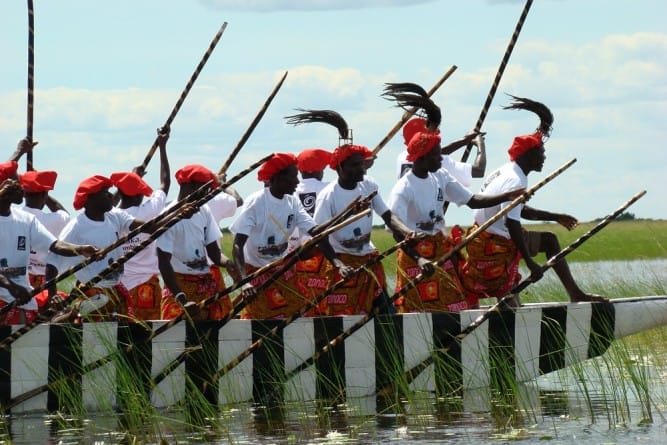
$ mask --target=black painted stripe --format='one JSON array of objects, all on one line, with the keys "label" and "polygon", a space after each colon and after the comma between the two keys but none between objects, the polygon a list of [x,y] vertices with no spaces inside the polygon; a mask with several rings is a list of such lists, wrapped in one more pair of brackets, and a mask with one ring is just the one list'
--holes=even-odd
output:
[{"label": "black painted stripe", "polygon": [[[345,400],[346,387],[345,358],[345,342],[339,342],[329,353],[322,355],[320,359],[315,362],[316,372],[316,398],[322,400]],[[313,319],[314,336],[315,344],[315,351],[319,351],[329,342],[343,332],[343,317],[319,317]]]},{"label": "black painted stripe", "polygon": [[[117,347],[120,354],[119,367],[116,373],[117,402],[121,412],[127,406],[141,406],[127,399],[129,393],[133,397],[141,397],[143,402],[150,404],[152,357],[152,343],[147,341],[152,329],[152,325],[149,321],[147,326],[140,323],[118,323],[117,330]],[[130,345],[133,346],[130,351],[126,352]]]},{"label": "black painted stripe", "polygon": [[[83,357],[83,324],[50,324],[49,329],[48,383],[49,387],[47,398],[47,410],[51,411],[72,412],[80,412],[83,405],[82,380],[81,372]],[[63,380],[64,376],[69,378]]]},{"label": "black painted stripe", "polygon": [[406,386],[396,381],[397,377],[404,375],[405,360],[404,347],[403,315],[384,315],[377,315],[374,319],[375,357],[376,392],[381,390],[389,385]]},{"label": "black painted stripe", "polygon": [[540,334],[539,369],[542,374],[561,369],[565,366],[565,352],[567,348],[566,330],[567,314],[567,306],[558,306],[556,307],[545,307],[542,311]]},{"label": "black painted stripe", "polygon": [[515,312],[512,310],[500,310],[502,311],[492,313],[489,322],[489,364],[490,382],[491,388],[499,390],[502,392],[514,389],[516,380],[515,339]]},{"label": "black painted stripe", "polygon": [[590,306],[592,310],[588,354],[588,358],[596,357],[604,353],[609,347],[614,340],[615,322],[615,308],[613,303],[608,302],[606,303],[594,303]]},{"label": "black painted stripe", "polygon": [[[7,406],[11,398],[11,389],[12,385],[11,378],[11,346],[9,347],[0,349],[0,404],[2,407]],[[0,325],[0,340],[4,341],[4,339],[10,336],[12,332],[12,327],[7,325]]]},{"label": "black painted stripe", "polygon": [[253,354],[253,398],[255,402],[264,405],[273,405],[284,402],[284,388],[286,377],[284,355],[284,340],[281,329],[279,336],[267,335],[274,327],[282,323],[282,320],[252,320],[252,344],[258,340],[263,339],[262,347],[258,348]]},{"label": "black painted stripe", "polygon": [[[460,313],[444,312],[436,312],[431,315],[433,326],[433,342],[435,350],[434,363],[434,370],[436,394],[442,397],[452,394],[462,388],[463,382],[463,370],[461,362],[461,342],[454,339],[461,331],[461,320]],[[449,348],[444,351],[443,348]]]},{"label": "black painted stripe", "polygon": [[[190,408],[201,409],[208,403],[211,406],[216,406],[218,402],[218,384],[211,384],[210,377],[218,370],[218,349],[220,321],[198,321],[194,323],[186,323],[186,331],[185,348],[192,348],[191,352],[186,355],[185,360],[186,390],[186,404]],[[188,408],[188,413],[192,414],[192,410]]]}]

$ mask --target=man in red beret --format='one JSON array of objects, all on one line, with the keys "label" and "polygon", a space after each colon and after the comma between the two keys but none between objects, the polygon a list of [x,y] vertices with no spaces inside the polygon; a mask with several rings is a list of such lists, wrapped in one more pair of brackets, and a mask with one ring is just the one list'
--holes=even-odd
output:
[{"label": "man in red beret", "polygon": [[[349,143],[338,147],[333,152],[330,167],[337,172],[338,179],[329,183],[318,195],[314,217],[316,222],[320,224],[330,219],[342,211],[357,197],[365,198],[377,190],[377,184],[370,178],[366,176],[366,160],[373,156],[372,152],[366,147]],[[376,263],[370,270],[359,273],[334,294],[328,296],[327,301],[330,315],[369,314],[375,305],[387,302],[385,310],[392,310],[387,301],[386,282],[384,270],[381,263]],[[372,225],[372,214],[342,228],[330,236],[332,247],[345,263],[356,268],[362,266],[379,253],[371,241]],[[383,220],[398,241],[411,234],[409,228],[391,212],[378,193],[371,201],[371,207]],[[430,262],[413,252],[415,259],[427,274],[434,270]],[[324,271],[333,283],[342,277],[330,268]]]},{"label": "man in red beret", "polygon": [[[539,253],[543,251],[548,259],[561,250],[556,234],[550,232],[527,231],[522,228],[521,219],[540,221],[554,221],[571,231],[579,222],[571,215],[535,209],[521,203],[492,225],[480,236],[467,245],[468,260],[464,268],[463,285],[471,298],[502,297],[520,282],[521,276],[518,271],[518,261],[522,258],[531,273],[531,277],[536,280],[542,277],[543,272],[541,266],[532,259]],[[508,151],[510,162],[500,167],[486,178],[481,191],[482,195],[498,194],[509,190],[527,187],[527,176],[532,171],[541,171],[546,158],[542,132],[538,131],[534,133],[515,137]],[[585,293],[576,283],[565,260],[560,260],[553,268],[566,290],[571,301],[607,301],[604,297]],[[498,213],[506,204],[500,204],[496,206],[474,210],[474,225],[481,225]],[[520,304],[518,295],[511,301],[515,306]]]},{"label": "man in red beret", "polygon": [[[316,225],[313,219],[294,195],[298,182],[297,157],[290,153],[277,153],[260,167],[257,180],[270,184],[247,198],[245,206],[230,228],[235,236],[233,246],[233,257],[243,277],[266,265],[274,263],[286,254],[288,249],[288,237],[296,227],[300,233],[310,234]],[[254,287],[264,283],[272,271],[260,276],[244,287],[242,294],[248,301],[243,313],[244,318],[256,319],[285,318],[298,311],[319,294],[320,290],[329,286],[326,281],[303,282],[303,275],[296,275],[296,269],[292,268],[257,295]],[[346,276],[351,270],[341,262],[325,237],[319,244],[320,249],[335,268]],[[319,310],[311,311],[317,315],[322,309],[322,305]]]},{"label": "man in red beret", "polygon": [[[167,127],[158,129],[157,134],[160,162],[160,187],[154,191],[142,178],[145,173],[140,165],[131,172],[123,172],[113,173],[110,178],[117,190],[117,194],[120,198],[118,207],[133,217],[143,221],[151,220],[159,215],[165,208],[171,181],[170,168],[166,151],[166,145],[171,131]],[[154,242],[125,263],[124,271],[121,277],[121,282],[129,291],[128,312],[130,316],[139,320],[155,320],[161,318],[160,306],[161,302],[162,288],[159,277],[159,269],[155,244]],[[129,240],[122,248],[125,254],[147,239],[148,235],[141,233]]]},{"label": "man in red beret", "polygon": [[[219,282],[211,272],[210,262],[217,267],[224,267],[233,273],[234,265],[221,251],[219,243],[222,235],[217,222],[208,206],[203,206],[189,218],[180,221],[166,231],[157,241],[158,266],[164,281],[161,304],[161,319],[171,319],[181,314],[187,303],[198,303],[215,295],[219,288]],[[185,166],[177,171],[175,176],[180,187],[178,197],[179,201],[209,183],[213,186],[218,186],[218,177],[211,171],[198,163]],[[189,314],[195,319],[209,320],[222,319],[231,309],[231,302],[227,294],[214,303],[208,305],[205,310]]]},{"label": "man in red beret", "polygon": [[[19,175],[19,180],[24,192],[24,205],[23,210],[34,215],[47,229],[50,233],[57,237],[70,219],[69,213],[62,204],[49,193],[54,187],[57,176],[56,171],[38,171],[32,170]],[[29,276],[32,286],[39,287],[44,283],[47,251],[31,251],[30,257]]]},{"label": "man in red beret", "polygon": [[16,300],[17,304],[0,320],[0,324],[21,324],[35,321],[38,311],[38,304],[30,291],[31,287],[28,276],[28,268],[30,261],[30,250],[47,251],[56,256],[73,256],[77,255],[90,256],[97,254],[98,249],[88,244],[75,244],[59,240],[44,227],[35,216],[13,205],[22,203],[23,191],[20,184],[15,178],[18,165],[15,160],[0,164],[0,308]]},{"label": "man in red beret", "polygon": [[[73,205],[75,210],[83,210],[65,226],[60,235],[61,239],[74,243],[87,243],[103,247],[110,245],[129,232],[145,223],[122,210],[114,208],[112,195],[109,190],[114,184],[111,179],[100,175],[95,175],[82,181],[76,190]],[[122,273],[122,267],[106,275],[94,285],[87,284],[107,267],[124,255],[123,249],[119,246],[103,258],[76,272],[77,287],[83,294],[73,307],[77,307],[88,299],[87,307],[93,306],[88,315],[93,320],[105,320],[127,316],[128,292],[120,280]],[[50,255],[47,259],[46,278],[49,279],[58,273],[80,262],[80,258],[57,259]],[[152,224],[148,224],[142,228],[147,234],[153,231]]]},{"label": "man in red beret", "polygon": [[[443,205],[447,201],[473,208],[487,207],[516,198],[525,190],[508,191],[497,195],[483,195],[475,194],[457,181],[443,168],[439,133],[426,130],[415,133],[409,143],[407,158],[412,164],[411,169],[399,179],[392,190],[389,202],[392,213],[405,222],[410,229],[425,236],[419,240],[414,249],[420,255],[428,260],[435,261],[447,254],[461,238],[462,230],[456,225],[452,230],[452,236],[446,235]],[[457,269],[458,263],[455,258],[449,260],[435,271],[433,275],[421,281],[395,302],[399,313],[421,311],[458,311],[477,306],[477,300],[471,304],[466,300]],[[399,251],[397,257],[396,290],[403,288],[421,272],[420,268],[407,251]]]}]

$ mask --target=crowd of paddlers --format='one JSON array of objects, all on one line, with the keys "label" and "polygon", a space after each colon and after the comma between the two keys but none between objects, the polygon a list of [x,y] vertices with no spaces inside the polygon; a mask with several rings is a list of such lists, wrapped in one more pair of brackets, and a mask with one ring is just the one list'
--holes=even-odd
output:
[{"label": "crowd of paddlers", "polygon": [[[448,144],[442,144],[440,131],[441,111],[422,87],[411,83],[387,84],[383,95],[403,108],[419,114],[403,124],[402,132],[405,149],[397,158],[397,181],[385,199],[369,172],[377,153],[353,141],[346,119],[333,110],[303,110],[285,119],[295,125],[314,122],[329,124],[337,130],[338,142],[334,149],[308,148],[296,153],[272,153],[230,179],[199,164],[183,165],[173,174],[179,187],[176,199],[168,200],[172,180],[167,151],[170,127],[159,128],[155,146],[159,148],[160,184],[154,188],[143,179],[145,163],[129,171],[88,177],[80,182],[73,200],[74,216],[53,196],[58,172],[31,169],[18,173],[18,160],[37,145],[29,138],[22,139],[10,160],[0,165],[0,309],[3,324],[20,324],[43,320],[156,320],[184,316],[204,320],[236,317],[262,319],[308,316],[367,314],[377,312],[454,311],[478,307],[480,299],[506,296],[520,282],[519,263],[522,258],[533,279],[540,279],[544,269],[532,259],[541,251],[552,257],[561,249],[554,233],[524,230],[520,219],[556,222],[571,230],[578,222],[570,215],[534,209],[524,203],[529,197],[527,174],[541,170],[546,157],[544,143],[554,119],[545,104],[516,96],[507,108],[528,110],[540,117],[537,131],[515,137],[508,147],[508,162],[487,175],[478,194],[468,188],[473,177],[484,177],[486,170],[484,134],[476,130]],[[553,266],[572,301],[601,301],[605,298],[585,293],[576,284],[564,260]],[[380,217],[397,242],[389,251],[379,253],[372,241],[372,211]],[[444,217],[450,202],[473,209],[470,228],[446,227]],[[231,185],[257,168],[258,191],[242,198]],[[382,259],[397,250],[396,289],[388,289]],[[222,252],[220,225],[225,220],[233,236],[231,259]],[[461,147],[477,148],[473,162],[454,161],[450,155]],[[336,171],[336,179],[327,183],[322,180],[326,167]]]}]

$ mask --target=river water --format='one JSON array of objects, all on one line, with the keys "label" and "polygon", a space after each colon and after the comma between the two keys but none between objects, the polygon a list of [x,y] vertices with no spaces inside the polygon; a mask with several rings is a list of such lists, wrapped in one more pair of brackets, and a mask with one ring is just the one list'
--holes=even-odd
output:
[{"label": "river water", "polygon": [[[342,406],[326,407],[303,403],[269,410],[248,405],[225,407],[218,416],[197,427],[188,426],[180,412],[165,412],[148,420],[143,433],[134,425],[133,436],[126,435],[122,417],[116,414],[98,415],[92,413],[82,418],[38,414],[7,417],[0,421],[0,443],[32,444],[201,443],[230,444],[373,444],[377,443],[426,444],[438,443],[459,444],[481,444],[519,441],[523,443],[584,444],[667,443],[667,326],[615,344],[602,356],[577,366],[546,375],[501,394],[487,389],[469,391],[449,399],[436,399],[430,394],[416,394],[388,408],[379,406],[375,398],[353,400]],[[645,288],[663,294],[667,293],[667,260],[651,261],[578,263],[572,265],[574,275],[587,287],[596,292],[607,289],[606,284],[620,282],[630,288]],[[547,274],[533,292],[539,292],[539,286],[559,286],[553,274]],[[609,295],[615,297],[633,295]]]}]

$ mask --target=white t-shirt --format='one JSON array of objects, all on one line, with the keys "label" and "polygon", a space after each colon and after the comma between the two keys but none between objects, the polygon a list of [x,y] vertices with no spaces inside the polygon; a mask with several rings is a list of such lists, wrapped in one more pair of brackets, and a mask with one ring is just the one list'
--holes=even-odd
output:
[{"label": "white t-shirt", "polygon": [[[115,208],[104,214],[104,221],[94,221],[87,217],[84,211],[81,212],[67,224],[60,234],[60,239],[75,244],[89,244],[103,249],[110,245],[129,232],[129,227],[135,219],[125,211]],[[76,278],[83,284],[87,283],[124,254],[122,247],[118,247],[99,260],[92,263],[75,273]],[[46,262],[53,264],[60,273],[73,266],[82,262],[85,258],[81,256],[67,257],[58,256],[49,251]],[[102,280],[94,285],[102,288],[109,288],[119,283],[123,268],[121,267],[112,273],[105,276]]]},{"label": "white t-shirt", "polygon": [[[359,196],[363,199],[377,189],[377,184],[370,178],[365,176],[363,181],[359,182],[355,188],[351,190],[344,189],[335,181],[330,182],[318,195],[314,218],[317,224],[325,223],[341,212],[355,199]],[[372,231],[372,215],[371,214],[347,225],[329,236],[330,242],[335,251],[360,256],[371,253],[376,250],[370,239]],[[379,193],[371,200],[371,208],[380,216],[389,210]]]},{"label": "white t-shirt", "polygon": [[[53,236],[58,237],[61,231],[70,219],[70,215],[65,210],[58,210],[55,212],[46,212],[40,209],[24,206],[22,210],[34,215],[46,228]],[[48,250],[37,251],[31,248],[30,256],[29,273],[35,275],[45,275],[45,267]]]},{"label": "white t-shirt", "polygon": [[[153,242],[140,251],[125,263],[124,272],[121,278],[121,282],[129,290],[145,282],[152,276],[159,273],[155,242]],[[138,206],[122,209],[136,220],[146,222],[156,217],[164,210],[167,197],[163,190],[158,189],[153,191],[152,195],[146,199]],[[140,233],[122,246],[123,254],[128,253],[138,245],[147,239],[149,235],[144,233]]]},{"label": "white t-shirt", "polygon": [[443,206],[444,201],[450,201],[459,205],[466,204],[473,195],[471,191],[460,184],[443,168],[433,173],[428,173],[427,178],[418,178],[410,169],[392,188],[389,202],[390,210],[412,230],[433,235],[439,231],[444,232],[445,226]]},{"label": "white t-shirt", "polygon": [[[157,239],[157,247],[161,250],[171,254],[171,264],[174,272],[191,275],[198,275],[207,273],[210,268],[206,246],[214,242],[218,244],[222,235],[218,225],[208,207],[203,206],[190,218],[181,220],[171,227]],[[171,203],[169,207],[176,203]]]},{"label": "white t-shirt", "polygon": [[269,188],[265,188],[252,194],[246,201],[239,215],[231,226],[230,231],[235,234],[247,234],[248,238],[244,246],[244,256],[245,262],[255,267],[261,267],[283,256],[287,250],[289,237],[295,228],[299,229],[300,233],[308,233],[315,225],[314,220],[305,210],[298,199],[293,195],[285,195],[280,199],[273,196]]},{"label": "white t-shirt", "polygon": [[[472,165],[464,162],[457,161],[449,155],[441,155],[442,163],[441,168],[445,169],[453,177],[461,184],[468,188],[472,183]],[[412,168],[413,163],[407,160],[408,152],[405,150],[400,153],[397,159],[397,178],[401,177]]]},{"label": "white t-shirt", "polygon": [[305,210],[312,216],[314,214],[317,195],[329,182],[324,182],[314,178],[305,178],[298,184],[294,195],[298,197]]},{"label": "white t-shirt", "polygon": [[[28,270],[31,250],[46,252],[56,240],[55,236],[48,231],[45,226],[40,223],[35,216],[18,208],[12,208],[9,216],[0,216],[0,272],[9,280],[28,289],[32,288],[29,283]],[[15,301],[8,290],[0,287],[0,299],[7,302]],[[37,310],[37,303],[33,297],[29,302],[19,307],[30,310]]]},{"label": "white t-shirt", "polygon": [[[489,175],[485,180],[479,194],[487,195],[499,194],[505,192],[522,188],[527,188],[527,177],[516,162],[509,162],[500,167]],[[491,233],[511,238],[506,226],[506,218],[520,221],[523,204],[519,204],[511,210],[505,217],[501,218],[489,227],[487,230]],[[509,205],[512,201],[508,201],[496,206],[474,210],[474,221],[481,225],[491,218],[502,209]]]},{"label": "white t-shirt", "polygon": [[219,224],[222,219],[232,217],[237,209],[237,203],[235,198],[227,193],[223,192],[220,192],[207,202],[204,206],[208,207],[216,222]]}]

